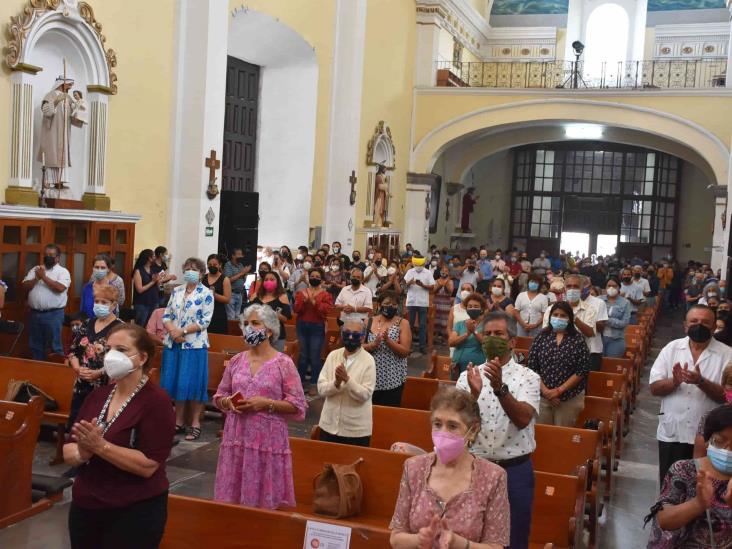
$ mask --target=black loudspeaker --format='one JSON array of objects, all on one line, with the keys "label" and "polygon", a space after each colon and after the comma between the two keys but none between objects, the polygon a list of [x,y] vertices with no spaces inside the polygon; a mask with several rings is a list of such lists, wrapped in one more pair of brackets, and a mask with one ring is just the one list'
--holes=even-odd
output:
[{"label": "black loudspeaker", "polygon": [[232,249],[239,247],[243,249],[245,264],[252,265],[253,270],[256,263],[256,250],[258,239],[258,226],[259,222],[258,207],[258,192],[222,191],[220,202],[219,243],[219,251],[229,256]]}]

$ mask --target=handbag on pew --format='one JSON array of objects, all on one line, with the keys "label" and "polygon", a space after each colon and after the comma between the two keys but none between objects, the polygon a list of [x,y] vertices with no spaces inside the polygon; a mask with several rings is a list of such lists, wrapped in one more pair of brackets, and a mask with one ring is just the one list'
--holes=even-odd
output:
[{"label": "handbag on pew", "polygon": [[28,403],[32,397],[37,396],[41,397],[44,401],[44,410],[50,412],[58,410],[58,404],[56,400],[40,388],[29,381],[25,380],[19,380],[11,379],[8,383],[4,400],[21,403]]},{"label": "handbag on pew", "polygon": [[356,470],[356,466],[362,462],[364,458],[360,458],[351,465],[324,464],[323,471],[316,476],[313,481],[314,488],[313,509],[315,513],[337,518],[344,518],[360,514],[363,492],[362,480]]}]

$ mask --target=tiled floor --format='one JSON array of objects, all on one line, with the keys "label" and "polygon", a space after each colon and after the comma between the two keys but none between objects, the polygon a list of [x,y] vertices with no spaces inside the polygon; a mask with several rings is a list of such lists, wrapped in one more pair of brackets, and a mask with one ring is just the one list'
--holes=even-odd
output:
[{"label": "tiled floor", "polygon": [[[601,520],[599,547],[603,549],[633,549],[645,547],[648,534],[642,527],[642,519],[654,502],[658,491],[657,472],[657,449],[655,439],[658,399],[650,395],[647,388],[647,377],[651,362],[664,343],[681,335],[681,316],[660,317],[651,355],[645,371],[643,388],[639,396],[637,408],[631,419],[630,433],[626,438],[622,457],[617,474],[614,494]],[[201,442],[182,442],[174,448],[166,466],[173,493],[205,498],[212,498],[219,444],[216,435],[220,421],[212,415],[206,422]],[[0,531],[0,548],[63,549],[69,547],[66,532],[66,523],[70,494],[69,489],[63,502],[32,518]],[[34,472],[59,476],[66,469],[63,465],[52,467],[47,465],[55,447],[50,442],[40,442],[36,453]],[[305,422],[290,425],[291,436],[306,437],[320,414],[322,403],[321,399],[312,399]],[[426,358],[410,359],[410,375],[417,375],[425,366]]]}]

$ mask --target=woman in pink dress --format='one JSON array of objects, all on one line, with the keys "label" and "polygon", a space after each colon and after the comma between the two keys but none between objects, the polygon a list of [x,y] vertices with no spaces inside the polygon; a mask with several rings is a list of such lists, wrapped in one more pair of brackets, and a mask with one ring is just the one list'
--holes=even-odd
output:
[{"label": "woman in pink dress", "polygon": [[267,306],[253,305],[244,310],[242,332],[250,350],[234,355],[225,371],[214,398],[215,405],[227,415],[218,461],[214,496],[216,500],[269,509],[295,506],[295,500],[291,458],[288,440],[287,419],[302,421],[305,417],[307,405],[297,369],[288,355],[277,352],[270,343],[278,340],[280,324],[275,312]]}]

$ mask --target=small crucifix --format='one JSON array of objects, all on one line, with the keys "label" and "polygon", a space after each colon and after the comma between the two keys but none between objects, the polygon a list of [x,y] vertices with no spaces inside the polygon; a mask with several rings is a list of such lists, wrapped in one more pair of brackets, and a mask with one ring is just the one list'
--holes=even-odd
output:
[{"label": "small crucifix", "polygon": [[356,193],[355,186],[357,182],[357,178],[355,170],[352,170],[351,176],[349,177],[349,181],[351,185],[351,189],[349,199],[350,205],[354,205],[356,201]]},{"label": "small crucifix", "polygon": [[212,149],[209,157],[205,159],[205,167],[209,168],[209,180],[208,187],[206,191],[207,196],[212,200],[217,196],[219,192],[216,183],[216,172],[221,166],[221,162],[216,157],[216,151]]}]

